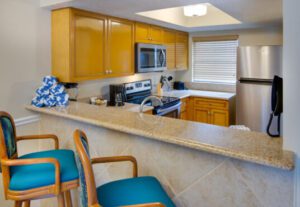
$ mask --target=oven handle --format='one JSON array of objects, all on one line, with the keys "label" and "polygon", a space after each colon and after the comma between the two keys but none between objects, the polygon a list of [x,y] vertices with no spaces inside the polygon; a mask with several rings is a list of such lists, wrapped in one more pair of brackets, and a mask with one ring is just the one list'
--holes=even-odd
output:
[{"label": "oven handle", "polygon": [[163,109],[161,109],[157,110],[157,115],[163,115],[175,110],[176,108],[178,112],[178,116],[180,114],[181,106],[181,102],[177,103],[176,105]]}]

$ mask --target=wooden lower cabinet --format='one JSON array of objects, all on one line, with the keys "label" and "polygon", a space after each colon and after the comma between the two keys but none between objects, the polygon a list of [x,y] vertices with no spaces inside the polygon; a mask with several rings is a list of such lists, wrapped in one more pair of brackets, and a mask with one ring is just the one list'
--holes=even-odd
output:
[{"label": "wooden lower cabinet", "polygon": [[228,111],[224,110],[215,109],[211,109],[210,112],[210,123],[216,125],[225,126],[229,126],[229,115]]},{"label": "wooden lower cabinet", "polygon": [[206,123],[210,123],[210,109],[204,108],[194,108],[193,111],[193,121],[201,122]]},{"label": "wooden lower cabinet", "polygon": [[205,123],[222,126],[229,126],[230,124],[230,105],[229,101],[225,100],[205,98],[194,97],[191,97],[180,100],[182,101],[181,117],[180,115],[180,119]]}]

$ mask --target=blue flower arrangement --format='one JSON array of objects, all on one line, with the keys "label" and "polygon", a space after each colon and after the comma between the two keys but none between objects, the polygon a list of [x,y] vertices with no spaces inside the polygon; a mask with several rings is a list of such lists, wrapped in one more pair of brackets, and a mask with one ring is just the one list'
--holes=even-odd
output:
[{"label": "blue flower arrangement", "polygon": [[36,90],[36,95],[33,99],[31,103],[33,105],[37,107],[49,107],[60,106],[64,106],[68,105],[69,101],[69,95],[66,93],[65,88],[62,84],[58,83],[57,78],[53,76],[45,76],[43,79],[43,85]]}]

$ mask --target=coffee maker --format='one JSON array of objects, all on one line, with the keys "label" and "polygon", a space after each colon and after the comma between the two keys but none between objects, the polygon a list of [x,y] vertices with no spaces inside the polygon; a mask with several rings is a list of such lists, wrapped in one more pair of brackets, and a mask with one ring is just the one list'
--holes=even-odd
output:
[{"label": "coffee maker", "polygon": [[126,101],[126,93],[124,84],[113,84],[109,86],[110,90],[110,98],[108,102],[108,106],[123,106],[125,101]]}]

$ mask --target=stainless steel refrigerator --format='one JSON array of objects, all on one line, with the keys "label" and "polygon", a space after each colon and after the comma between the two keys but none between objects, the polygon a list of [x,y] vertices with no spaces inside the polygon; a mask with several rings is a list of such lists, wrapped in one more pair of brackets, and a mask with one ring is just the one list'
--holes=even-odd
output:
[{"label": "stainless steel refrigerator", "polygon": [[[266,132],[271,110],[271,94],[272,82],[274,75],[282,76],[282,46],[246,46],[238,48],[237,73],[237,96],[236,102],[237,108],[236,113],[237,125],[244,125],[255,131]],[[271,131],[277,131],[277,120],[274,120],[271,126]]]}]

